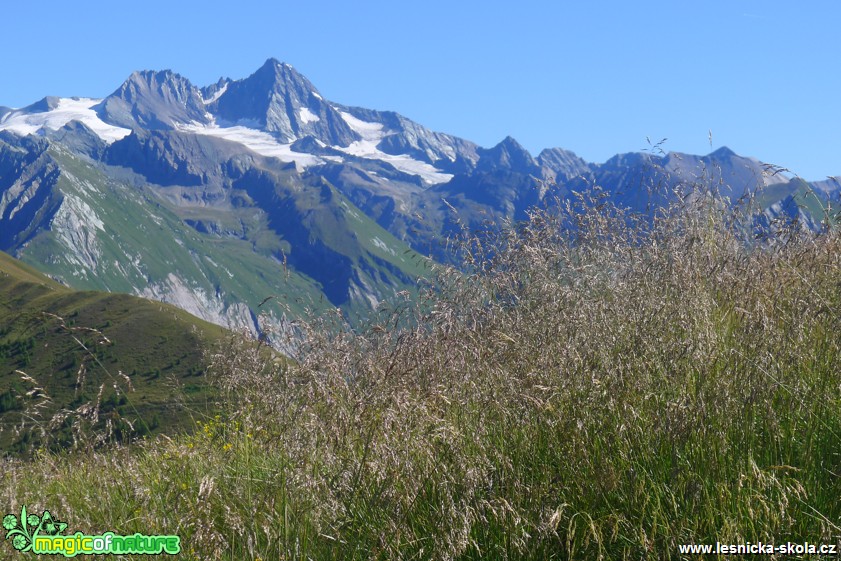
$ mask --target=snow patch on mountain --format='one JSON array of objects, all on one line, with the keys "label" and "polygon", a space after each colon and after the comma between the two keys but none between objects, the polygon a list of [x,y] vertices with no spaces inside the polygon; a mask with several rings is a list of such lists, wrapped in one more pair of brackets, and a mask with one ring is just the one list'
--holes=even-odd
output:
[{"label": "snow patch on mountain", "polygon": [[305,107],[301,107],[299,110],[299,116],[301,123],[306,124],[312,122],[316,122],[320,120],[320,117],[314,114],[309,108]]},{"label": "snow patch on mountain", "polygon": [[227,90],[229,84],[225,83],[222,87],[217,90],[209,99],[203,99],[204,105],[208,105],[214,102],[220,98]]},{"label": "snow patch on mountain", "polygon": [[340,115],[351,128],[363,138],[352,143],[348,147],[334,146],[335,149],[357,157],[383,161],[390,164],[400,171],[413,175],[420,176],[423,181],[431,185],[448,182],[452,179],[453,175],[442,172],[430,164],[414,159],[407,155],[391,155],[380,150],[377,146],[386,135],[383,124],[364,121],[347,112],[339,111]]},{"label": "snow patch on mountain", "polygon": [[[290,144],[281,143],[269,133],[257,129],[258,124],[239,121],[236,125],[222,126],[215,120],[210,124],[192,123],[187,125],[177,124],[176,128],[182,131],[217,137],[242,144],[260,155],[277,158],[285,162],[294,162],[301,170],[311,166],[323,164],[327,161],[341,161],[337,156],[320,156],[293,151]],[[340,113],[350,127],[361,136],[362,140],[354,142],[347,147],[336,146],[332,148],[353,156],[387,162],[402,172],[419,176],[426,183],[431,185],[448,182],[454,175],[441,172],[430,164],[414,159],[407,155],[393,155],[383,152],[377,148],[377,144],[385,135],[382,124],[363,121],[348,113]],[[313,118],[319,119],[306,108],[300,108],[301,121],[307,114]]]},{"label": "snow patch on mountain", "polygon": [[384,127],[382,123],[368,122],[359,119],[348,112],[338,111],[347,124],[362,137],[364,141],[380,141],[385,135],[383,129]]},{"label": "snow patch on mountain", "polygon": [[56,108],[45,112],[29,113],[18,110],[5,115],[0,122],[0,130],[7,130],[23,136],[40,134],[47,130],[54,131],[63,127],[68,123],[75,120],[83,123],[96,133],[102,140],[109,144],[121,139],[130,134],[130,129],[110,125],[101,120],[93,108],[102,101],[98,99],[82,98],[60,98]]},{"label": "snow patch on mountain", "polygon": [[256,129],[240,125],[221,127],[215,123],[208,125],[194,123],[187,125],[177,125],[177,129],[188,132],[221,138],[238,143],[263,156],[274,157],[286,162],[295,162],[297,166],[303,168],[324,163],[322,159],[313,155],[291,151],[291,144],[281,144],[270,134]]}]

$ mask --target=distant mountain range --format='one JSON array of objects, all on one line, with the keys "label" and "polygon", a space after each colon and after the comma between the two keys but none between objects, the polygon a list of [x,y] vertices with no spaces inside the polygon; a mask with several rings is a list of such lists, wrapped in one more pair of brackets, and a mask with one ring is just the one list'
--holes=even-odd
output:
[{"label": "distant mountain range", "polygon": [[427,273],[430,260],[447,260],[441,240],[462,226],[472,228],[503,219],[522,219],[531,206],[566,196],[589,185],[600,185],[617,203],[637,209],[666,202],[668,195],[652,195],[649,186],[672,186],[684,180],[730,185],[733,198],[762,186],[760,214],[769,219],[788,213],[816,228],[841,191],[838,180],[806,182],[722,147],[709,155],[634,153],[618,155],[602,164],[589,163],[561,148],[546,149],[534,157],[511,137],[490,148],[426,128],[397,113],[347,106],[325,99],[313,84],[289,65],[270,59],[252,75],[240,80],[223,79],[202,89],[172,71],[137,71],[105,99],[47,97],[23,109],[0,108],[0,247],[63,284],[78,288],[123,292],[169,302],[215,324],[258,331],[260,312],[275,323],[283,313],[301,314],[338,307],[353,315],[400,291],[412,289],[417,278]]}]

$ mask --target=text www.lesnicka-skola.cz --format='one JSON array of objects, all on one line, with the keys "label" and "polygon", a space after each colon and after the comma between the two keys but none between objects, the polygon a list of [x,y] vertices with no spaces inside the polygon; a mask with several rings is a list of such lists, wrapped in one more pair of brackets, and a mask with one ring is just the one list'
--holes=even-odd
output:
[{"label": "text www.lesnicka-skola.cz", "polygon": [[815,544],[807,542],[797,543],[788,542],[777,544],[759,542],[755,543],[748,542],[743,544],[724,544],[716,541],[716,544],[685,544],[679,546],[679,553],[684,554],[737,554],[800,555],[838,555],[838,546],[827,544]]}]

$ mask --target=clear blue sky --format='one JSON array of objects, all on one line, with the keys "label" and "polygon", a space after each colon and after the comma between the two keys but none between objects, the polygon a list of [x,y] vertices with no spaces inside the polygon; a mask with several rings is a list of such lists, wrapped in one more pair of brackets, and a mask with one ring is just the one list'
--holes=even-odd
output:
[{"label": "clear blue sky", "polygon": [[691,2],[678,0],[662,1],[459,1],[228,1],[60,2],[10,2],[2,7],[0,105],[20,107],[48,95],[102,97],[116,89],[133,70],[171,68],[201,87],[223,76],[242,78],[253,72],[270,56],[292,64],[315,84],[326,98],[345,104],[397,111],[426,126],[491,146],[510,134],[536,155],[543,147],[569,148],[589,161],[600,162],[619,152],[636,151],[665,136],[667,150],[705,154],[724,144],[739,153],[782,165],[810,180],[841,173],[841,4],[830,0],[808,2],[744,0]]}]

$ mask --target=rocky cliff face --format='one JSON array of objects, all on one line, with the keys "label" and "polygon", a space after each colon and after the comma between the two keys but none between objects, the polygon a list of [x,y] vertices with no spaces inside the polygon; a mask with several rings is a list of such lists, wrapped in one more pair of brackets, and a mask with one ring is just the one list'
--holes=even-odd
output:
[{"label": "rocky cliff face", "polygon": [[556,182],[565,182],[580,177],[585,177],[589,175],[591,171],[591,166],[582,159],[570,151],[559,148],[552,148],[550,149],[544,149],[537,157],[537,162],[543,169],[547,169],[552,173],[546,173],[546,175]]},{"label": "rocky cliff face", "polygon": [[213,93],[215,99],[208,104],[208,109],[221,123],[244,124],[272,133],[281,143],[289,143],[307,136],[311,136],[328,145],[347,146],[361,137],[349,126],[334,107],[325,101],[312,84],[289,65],[270,59],[252,75],[245,79],[226,83]]},{"label": "rocky cliff face", "polygon": [[10,135],[2,135],[0,139],[0,250],[10,252],[26,244],[31,238],[48,225],[62,204],[62,195],[53,190],[61,173],[57,162],[47,153],[48,143],[41,139],[29,137],[20,140]]},{"label": "rocky cliff face", "polygon": [[175,128],[179,124],[195,122],[206,124],[209,120],[200,91],[184,77],[167,70],[158,72],[150,71],[135,72],[113,93],[105,99],[97,109],[98,114],[106,123],[131,129],[143,129],[150,130]]}]

